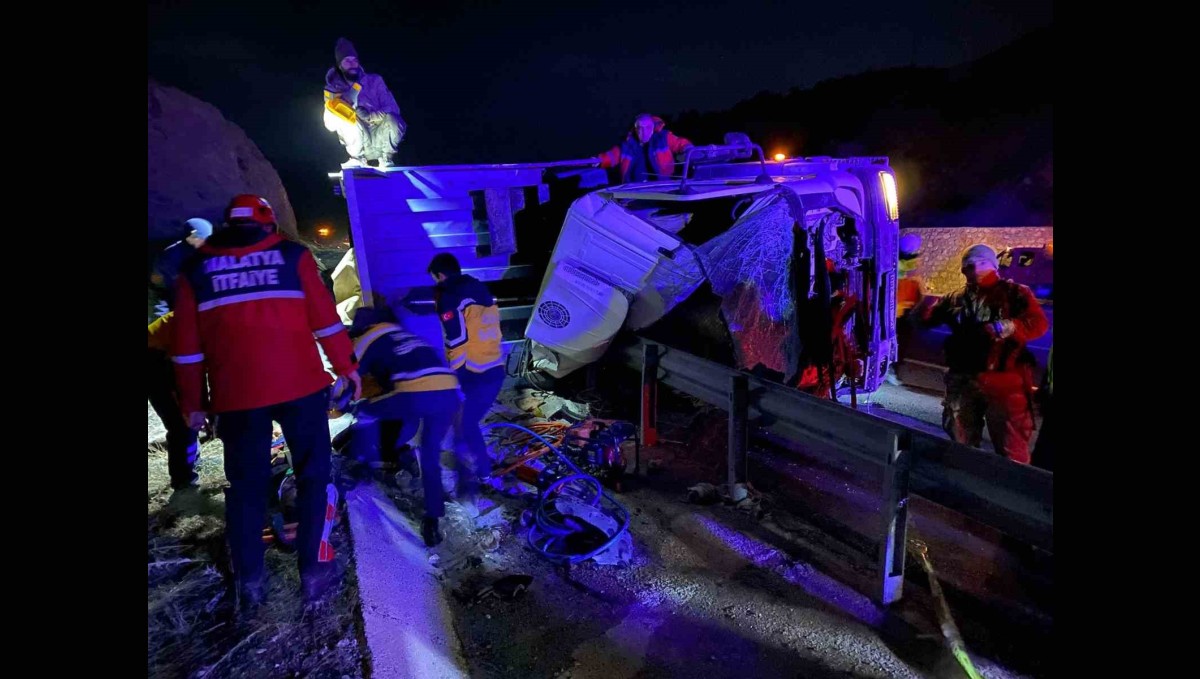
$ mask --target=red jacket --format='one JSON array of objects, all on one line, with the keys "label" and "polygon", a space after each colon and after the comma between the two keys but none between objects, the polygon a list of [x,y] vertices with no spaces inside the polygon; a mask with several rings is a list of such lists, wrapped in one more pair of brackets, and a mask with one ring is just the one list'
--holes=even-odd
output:
[{"label": "red jacket", "polygon": [[212,413],[253,409],[282,403],[315,393],[332,382],[322,363],[316,344],[318,340],[338,376],[355,370],[352,346],[329,293],[321,281],[315,262],[307,249],[274,233],[255,243],[238,247],[221,247],[219,234],[210,239],[184,266],[177,283],[172,356],[175,365],[183,413],[204,411],[206,374]]},{"label": "red jacket", "polygon": [[[675,155],[683,152],[693,144],[686,138],[678,137],[666,129],[664,121],[656,115],[653,119],[655,125],[654,132],[647,143],[655,168],[643,168],[639,157],[642,153],[641,145],[632,130],[623,143],[598,156],[601,168],[607,168],[619,165],[622,183],[651,180],[656,178],[647,175],[654,172],[665,179],[674,173]],[[636,160],[637,166],[633,167]]]}]

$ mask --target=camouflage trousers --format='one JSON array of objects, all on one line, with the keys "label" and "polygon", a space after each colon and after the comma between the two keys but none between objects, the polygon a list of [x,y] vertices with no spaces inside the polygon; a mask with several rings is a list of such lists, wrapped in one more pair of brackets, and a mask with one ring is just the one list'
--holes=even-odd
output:
[{"label": "camouflage trousers", "polygon": [[943,429],[957,442],[980,448],[985,422],[997,453],[1022,464],[1030,463],[1030,441],[1035,427],[1026,383],[1020,372],[993,372],[976,375],[969,375],[950,373],[946,374],[946,397],[943,403]]},{"label": "camouflage trousers", "polygon": [[352,125],[326,113],[327,128],[337,132],[339,140],[343,145],[351,158],[362,160],[371,160],[386,159],[391,161],[405,133],[405,123],[399,117],[386,112],[373,122],[360,120]]}]

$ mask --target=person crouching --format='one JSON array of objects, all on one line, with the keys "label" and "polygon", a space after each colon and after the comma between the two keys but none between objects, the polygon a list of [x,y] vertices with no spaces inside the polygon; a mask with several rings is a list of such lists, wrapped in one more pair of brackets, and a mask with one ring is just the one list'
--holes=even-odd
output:
[{"label": "person crouching", "polygon": [[363,307],[356,311],[350,331],[361,375],[371,375],[384,391],[358,406],[356,413],[355,434],[351,441],[352,451],[356,458],[367,461],[377,458],[380,439],[378,428],[385,422],[402,421],[396,441],[387,441],[384,445],[402,444],[412,439],[420,427],[419,457],[424,495],[424,518],[422,524],[422,539],[431,548],[442,541],[438,520],[445,514],[440,466],[442,442],[461,413],[463,398],[456,375],[442,360],[440,353],[415,334],[407,330],[389,309],[380,307]]}]

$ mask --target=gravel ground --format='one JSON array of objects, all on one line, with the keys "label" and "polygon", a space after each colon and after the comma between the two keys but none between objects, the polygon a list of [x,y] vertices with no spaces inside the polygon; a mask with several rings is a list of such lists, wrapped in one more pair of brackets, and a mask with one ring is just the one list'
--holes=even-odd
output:
[{"label": "gravel ground", "polygon": [[169,487],[165,451],[160,443],[165,431],[152,409],[148,411],[148,676],[158,678],[249,678],[304,677],[340,679],[365,677],[366,647],[361,641],[361,620],[348,531],[343,522],[332,534],[339,565],[348,574],[320,610],[304,612],[300,599],[295,556],[276,549],[267,550],[268,600],[260,615],[251,619],[237,619],[227,587],[227,550],[224,538],[224,518],[222,450],[219,440],[203,444],[197,469],[201,478],[200,489],[174,492]]},{"label": "gravel ground", "polygon": [[[446,542],[429,552],[439,580],[450,596],[455,627],[472,677],[604,679],[670,677],[738,678],[763,677],[959,677],[962,671],[948,662],[930,611],[924,637],[895,633],[887,614],[867,598],[825,574],[780,543],[762,523],[726,505],[698,506],[684,501],[685,479],[714,478],[721,441],[707,441],[704,426],[673,432],[674,444],[643,451],[643,463],[660,470],[617,497],[630,510],[634,555],[628,566],[577,565],[569,568],[551,565],[527,546],[519,519],[531,500],[492,493],[483,502],[485,513],[474,525],[450,502],[444,526]],[[303,618],[296,598],[294,557],[271,549],[272,606],[268,619],[252,627],[223,623],[220,445],[214,441],[203,448],[200,468],[204,486],[190,498],[166,491],[165,455],[152,444],[148,470],[151,549],[211,562],[173,570],[150,585],[151,633],[148,667],[150,676],[334,676],[370,676],[369,653],[362,644],[359,605],[352,567],[332,609],[317,620]],[[476,593],[499,577],[525,573],[534,579],[528,592],[514,600],[475,600]],[[414,522],[421,516],[417,497],[388,484],[395,503]],[[988,678],[1021,676],[977,656],[975,665]],[[351,552],[344,529],[338,536],[339,558],[345,560]],[[149,418],[150,440],[162,437],[152,412]],[[170,599],[181,614],[161,615]]]}]

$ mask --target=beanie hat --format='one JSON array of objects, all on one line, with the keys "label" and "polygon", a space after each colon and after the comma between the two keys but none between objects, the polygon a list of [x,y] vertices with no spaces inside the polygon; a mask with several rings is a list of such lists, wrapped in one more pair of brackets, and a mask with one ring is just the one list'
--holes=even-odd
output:
[{"label": "beanie hat", "polygon": [[349,56],[358,56],[354,46],[349,40],[343,37],[338,39],[335,48],[335,65],[340,66],[342,60]]},{"label": "beanie hat", "polygon": [[988,269],[993,271],[997,271],[999,267],[998,258],[994,250],[985,244],[977,244],[967,249],[963,254],[962,261],[964,265],[969,261],[973,261],[977,270]]}]

